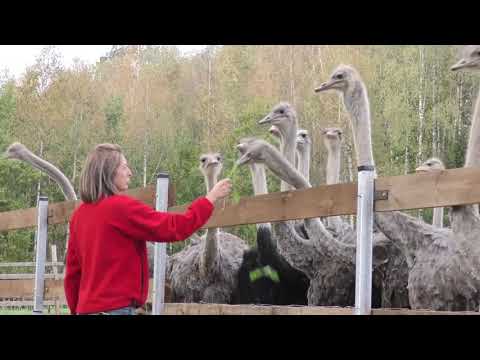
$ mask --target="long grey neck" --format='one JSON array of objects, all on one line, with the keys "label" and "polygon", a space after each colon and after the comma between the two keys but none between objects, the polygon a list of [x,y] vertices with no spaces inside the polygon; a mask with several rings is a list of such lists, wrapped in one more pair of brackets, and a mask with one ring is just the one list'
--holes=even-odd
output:
[{"label": "long grey neck", "polygon": [[327,164],[326,175],[326,181],[327,185],[335,184],[339,183],[340,175],[341,153],[339,145],[334,147],[329,147],[328,150]]},{"label": "long grey neck", "polygon": [[266,156],[265,163],[271,171],[283,181],[292,187],[296,189],[303,189],[311,187],[310,183],[301,175],[285,157],[278,153],[272,153]]},{"label": "long grey neck", "polygon": [[268,194],[267,182],[265,168],[264,164],[257,163],[253,163],[249,165],[249,166],[251,174],[253,187],[255,196],[256,195]]},{"label": "long grey neck", "polygon": [[304,145],[304,149],[300,151],[297,151],[298,161],[297,168],[298,170],[309,183],[310,173],[310,163],[311,149],[309,145]]},{"label": "long grey neck", "polygon": [[480,91],[477,98],[473,115],[468,144],[465,165],[465,167],[480,167]]},{"label": "long grey neck", "polygon": [[[340,169],[341,155],[340,146],[329,146],[328,149],[327,165],[326,174],[326,179],[327,185],[331,185],[339,183],[340,173]],[[338,216],[332,216],[327,218],[327,223],[330,228],[338,229],[341,224],[341,218]]]},{"label": "long grey neck", "polygon": [[[219,228],[208,228],[206,234],[205,246],[202,261],[203,259],[202,270],[207,271],[211,269],[214,263],[217,254],[218,248],[218,240]],[[206,182],[207,192],[211,191],[214,186],[217,182],[217,175],[209,173],[205,178]]]},{"label": "long grey neck", "polygon": [[[284,140],[281,144],[281,149],[283,155],[289,163],[293,166],[295,166],[296,142],[297,127],[296,119],[294,123],[291,127],[286,129],[286,133],[284,135]],[[292,186],[282,180],[281,185],[281,191],[292,190]]]},{"label": "long grey neck", "polygon": [[66,176],[56,167],[50,163],[37,156],[27,149],[25,148],[24,150],[27,154],[21,157],[21,161],[22,160],[32,165],[32,166],[45,173],[60,186],[62,192],[67,200],[77,200],[77,197],[72,185]]},{"label": "long grey neck", "polygon": [[433,218],[432,225],[439,228],[443,228],[443,222],[444,212],[444,208],[442,207],[438,208],[434,208],[433,213]]},{"label": "long grey neck", "polygon": [[[471,123],[469,139],[467,149],[466,158],[464,167],[480,167],[480,92],[478,93],[476,102],[472,118],[472,123]],[[460,229],[464,228],[463,224],[465,219],[473,220],[477,222],[479,215],[478,204],[471,205],[457,206],[455,211],[451,212],[452,228]],[[474,218],[468,216],[464,217],[461,213],[463,211],[470,215],[474,216]]]},{"label": "long grey neck", "polygon": [[[258,195],[268,194],[268,189],[267,184],[266,173],[264,164],[258,163],[251,163],[249,166],[251,174],[253,187],[255,196]],[[257,223],[256,226],[257,230],[263,227],[267,227],[267,228],[271,229],[270,223]]]},{"label": "long grey neck", "polygon": [[343,97],[345,106],[351,117],[351,122],[355,147],[357,150],[357,166],[374,165],[371,137],[371,125],[370,110],[367,91],[364,84],[360,81],[357,80],[353,88],[344,93]]}]

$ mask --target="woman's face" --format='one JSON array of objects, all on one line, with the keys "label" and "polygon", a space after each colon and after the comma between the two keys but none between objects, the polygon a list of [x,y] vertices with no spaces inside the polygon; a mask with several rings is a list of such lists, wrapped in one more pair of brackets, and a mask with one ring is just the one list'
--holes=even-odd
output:
[{"label": "woman's face", "polygon": [[120,164],[116,170],[113,182],[119,191],[124,191],[128,190],[128,184],[129,184],[132,173],[124,156],[125,155],[121,155],[121,160]]}]

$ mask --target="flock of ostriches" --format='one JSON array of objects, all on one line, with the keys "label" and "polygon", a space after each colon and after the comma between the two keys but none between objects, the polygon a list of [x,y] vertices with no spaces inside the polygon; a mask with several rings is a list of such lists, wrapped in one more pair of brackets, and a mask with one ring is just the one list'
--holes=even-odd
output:
[{"label": "flock of ostriches", "polygon": [[[171,287],[171,302],[193,302],[197,303],[354,306],[355,296],[355,274],[356,230],[340,216],[318,218],[270,223],[257,224],[256,248],[250,248],[244,240],[219,228],[209,228],[202,237],[195,236],[184,249],[168,258],[166,275]],[[385,307],[459,311],[480,309],[480,217],[476,205],[454,206],[449,213],[451,228],[443,228],[443,208],[435,208],[432,225],[401,212],[376,212],[374,217],[372,307]],[[237,165],[248,165],[255,195],[268,193],[266,167],[281,180],[281,191],[311,187],[309,178],[312,141],[307,130],[299,129],[296,111],[289,103],[278,103],[258,124],[265,126],[277,141],[275,146],[259,138],[241,138],[237,146],[239,154]],[[358,166],[369,165],[374,166],[371,137],[371,118],[367,89],[358,72],[351,66],[339,65],[327,81],[314,89],[317,94],[334,90],[340,93],[350,118]],[[7,150],[5,157],[24,161],[46,173],[59,184],[67,200],[77,200],[74,189],[65,175],[50,163],[36,156],[20,143],[13,143]],[[338,184],[341,162],[342,130],[338,128],[322,129],[323,142],[328,154],[326,173],[327,184]],[[465,167],[480,166],[480,94],[475,105],[466,155]],[[220,153],[207,153],[200,157],[199,169],[204,176],[207,192],[215,184],[222,170],[223,159]],[[464,48],[462,58],[451,70],[480,69],[480,45],[469,45]],[[432,157],[417,168],[416,172],[429,172],[444,169],[442,162]],[[149,261],[152,268],[153,247],[149,245]]]}]

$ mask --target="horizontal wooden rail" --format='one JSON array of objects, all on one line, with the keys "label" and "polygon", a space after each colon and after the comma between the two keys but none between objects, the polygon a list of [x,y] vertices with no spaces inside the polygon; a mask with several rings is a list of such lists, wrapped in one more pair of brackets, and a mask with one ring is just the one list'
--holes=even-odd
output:
[{"label": "horizontal wooden rail", "polygon": [[[350,307],[297,306],[255,305],[200,304],[193,303],[166,303],[164,315],[354,315],[354,309]],[[2,280],[0,283],[0,298],[5,298],[9,299],[16,298],[31,298],[33,295],[34,280]],[[372,309],[372,315],[480,315],[480,312],[464,311],[459,312],[447,311],[418,310],[386,308],[380,309]],[[55,280],[49,279],[45,281],[45,290],[44,297],[47,302],[56,300],[60,304],[65,304],[65,298],[63,284],[63,280]],[[151,292],[149,292],[148,301],[152,300]],[[149,289],[153,289],[151,278]],[[5,300],[10,302],[13,300]]]},{"label": "horizontal wooden rail", "polygon": [[[0,262],[0,267],[33,267],[37,264],[34,262],[2,262],[1,264]],[[47,262],[46,261],[45,266],[63,266],[66,265],[62,262]]]},{"label": "horizontal wooden rail", "polygon": [[[37,210],[35,206],[34,208],[24,209],[0,213],[0,231],[4,231],[35,227],[37,223]],[[81,203],[80,199],[79,201],[68,201],[49,204],[48,209],[48,221],[50,225],[64,223],[68,222],[73,211]],[[153,208],[155,199],[155,185],[150,185],[143,188],[138,188],[127,191],[127,194],[140,200]],[[170,186],[169,191],[169,205],[172,206],[175,202],[175,193],[174,186]]]},{"label": "horizontal wooden rail", "polygon": [[[324,185],[308,189],[273,193],[259,196],[242,198],[236,203],[219,201],[211,218],[204,228],[221,227],[296,219],[356,214],[357,183]],[[379,178],[375,180],[376,199],[375,204],[375,211],[388,211],[438,207],[480,203],[480,168],[458,168],[430,173],[405,175]],[[36,208],[0,213],[0,231],[36,226]],[[60,223],[68,221],[76,203],[63,202],[49,205],[49,223]],[[150,187],[131,190],[130,195],[138,198],[153,207],[155,188]],[[188,205],[172,206],[175,192],[171,189],[169,196],[169,212],[183,212]]]}]

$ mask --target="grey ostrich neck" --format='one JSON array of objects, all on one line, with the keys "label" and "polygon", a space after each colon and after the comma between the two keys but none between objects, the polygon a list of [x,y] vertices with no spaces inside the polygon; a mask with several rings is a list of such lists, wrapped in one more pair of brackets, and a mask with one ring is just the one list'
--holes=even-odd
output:
[{"label": "grey ostrich neck", "polygon": [[468,144],[465,165],[465,167],[480,167],[480,91],[477,98],[473,115]]},{"label": "grey ostrich neck", "polygon": [[[330,144],[327,148],[328,153],[327,160],[327,166],[326,173],[327,185],[330,185],[339,183],[340,173],[341,152],[339,144]],[[332,216],[327,218],[327,223],[330,228],[338,229],[342,222],[340,216]]]},{"label": "grey ostrich neck", "polygon": [[339,183],[340,173],[341,156],[340,145],[332,145],[327,147],[328,154],[327,158],[326,179],[327,185],[335,184]]},{"label": "grey ostrich neck", "polygon": [[[380,229],[387,237],[397,245],[401,247],[409,265],[413,264],[419,249],[425,248],[433,241],[431,236],[426,236],[438,230],[434,227],[410,216],[399,212],[375,212],[375,222]],[[368,96],[365,85],[360,80],[356,80],[353,88],[348,91],[344,94],[344,100],[346,108],[350,115],[352,124],[353,136],[357,153],[357,162],[358,166],[370,165],[374,166],[371,136],[371,122]]]},{"label": "grey ostrich neck", "polygon": [[[279,131],[284,133],[280,136],[283,141],[280,142],[280,148],[283,155],[289,163],[295,166],[296,145],[296,141],[297,131],[298,126],[296,116],[293,121],[290,125],[283,129]],[[282,180],[281,185],[281,191],[292,190],[292,186]]]},{"label": "grey ostrich neck", "polygon": [[255,196],[256,195],[268,194],[266,175],[265,168],[263,164],[257,163],[251,163],[249,166],[251,174],[253,187]]},{"label": "grey ostrich neck", "polygon": [[310,183],[293,167],[292,163],[288,161],[286,157],[277,152],[271,151],[265,155],[265,163],[272,172],[288,185],[294,188],[299,189],[303,189],[311,187]]},{"label": "grey ostrich neck", "polygon": [[[355,248],[341,243],[332,237],[325,228],[322,223],[318,218],[305,219],[305,226],[310,239],[307,243],[311,243],[322,255],[329,257],[335,257],[347,263],[351,263],[355,258],[354,254]],[[288,183],[296,189],[302,189],[311,188],[310,183],[277,151],[272,147],[266,147],[263,152],[264,156],[264,162],[271,171],[282,180]],[[304,243],[304,241],[296,238],[295,242]]]},{"label": "grey ostrich neck", "polygon": [[305,143],[302,148],[298,151],[297,150],[298,160],[298,170],[309,183],[310,168],[310,165],[311,147],[309,144]]},{"label": "grey ostrich neck", "polygon": [[60,170],[50,163],[37,156],[30,151],[26,148],[24,148],[25,153],[20,159],[30,164],[39,170],[44,172],[57,183],[60,187],[64,195],[67,200],[77,200],[77,197],[72,185],[68,179]]},{"label": "grey ostrich neck", "polygon": [[371,137],[371,123],[369,102],[366,87],[361,81],[357,80],[353,83],[353,88],[346,91],[343,96],[346,109],[350,114],[355,147],[357,150],[357,166],[374,165]]},{"label": "grey ostrich neck", "polygon": [[[471,233],[480,231],[480,217],[478,211],[478,204],[472,205],[454,206],[450,214],[452,231],[456,233],[465,235],[467,236],[460,236],[460,239],[466,239],[470,238]],[[465,167],[480,167],[480,91],[476,101],[476,102],[471,125],[469,138],[466,156]]]},{"label": "grey ostrich neck", "polygon": [[[218,238],[219,228],[208,228],[206,234],[205,247],[204,252],[202,257],[203,261],[202,268],[203,271],[207,271],[211,269],[214,263],[218,249]],[[205,178],[207,193],[212,190],[212,189],[218,180],[218,175],[213,171],[207,171]]]},{"label": "grey ostrich neck", "polygon": [[443,228],[443,222],[444,212],[444,208],[442,207],[438,208],[434,208],[433,213],[433,218],[432,225],[436,227]]},{"label": "grey ostrich neck", "polygon": [[[267,194],[268,192],[265,167],[263,164],[257,163],[250,163],[249,166],[251,174],[253,187],[254,191],[254,195],[260,195]],[[260,223],[255,225],[258,230],[261,227],[268,227],[270,230],[270,223]]]}]

